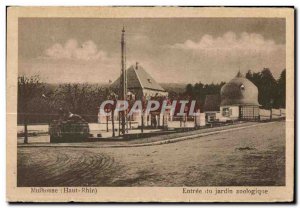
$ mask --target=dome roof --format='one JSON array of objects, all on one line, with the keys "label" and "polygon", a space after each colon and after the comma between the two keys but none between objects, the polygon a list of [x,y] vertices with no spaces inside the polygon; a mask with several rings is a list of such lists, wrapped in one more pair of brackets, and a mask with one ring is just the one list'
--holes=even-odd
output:
[{"label": "dome roof", "polygon": [[232,105],[259,105],[258,100],[258,90],[256,86],[249,80],[246,78],[239,72],[236,76],[236,77],[226,84],[221,88],[221,106]]}]

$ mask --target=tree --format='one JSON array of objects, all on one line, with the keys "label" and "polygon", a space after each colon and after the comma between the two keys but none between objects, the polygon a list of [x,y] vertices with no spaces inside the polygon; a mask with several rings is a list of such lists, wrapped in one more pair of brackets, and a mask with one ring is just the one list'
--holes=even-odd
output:
[{"label": "tree", "polygon": [[285,108],[286,104],[286,69],[284,69],[281,73],[279,78],[277,82],[277,98],[276,100],[279,107]]},{"label": "tree", "polygon": [[259,96],[259,100],[260,104],[261,104],[267,108],[272,108],[274,103],[271,102],[274,102],[276,95],[276,91],[277,85],[276,81],[271,72],[270,69],[266,68],[264,68],[261,72],[261,80],[259,88],[259,92],[260,92]]},{"label": "tree", "polygon": [[261,104],[263,108],[270,108],[274,107],[277,108],[278,106],[278,91],[277,93],[278,88],[278,84],[269,68],[265,68],[260,72],[255,73],[249,70],[246,74],[246,78],[248,79],[252,82],[257,86],[259,92],[258,99],[259,103]]},{"label": "tree", "polygon": [[58,87],[55,91],[53,97],[55,99],[55,103],[56,108],[63,108],[69,111],[80,115],[89,122],[93,122],[97,121],[97,117],[100,104],[107,97],[108,91],[100,87],[85,83],[84,84],[72,83],[63,84]]},{"label": "tree", "polygon": [[188,99],[192,99],[196,100],[198,107],[203,110],[204,103],[206,96],[207,95],[216,94],[220,94],[220,91],[225,82],[223,82],[216,84],[213,83],[209,84],[204,84],[200,82],[198,83],[193,84],[195,85],[189,84],[186,86],[186,90],[184,94],[186,96],[190,98]]},{"label": "tree", "polygon": [[247,72],[245,77],[250,80],[254,79],[253,78],[253,74],[251,70],[247,70],[249,71]]},{"label": "tree", "polygon": [[188,84],[186,87],[186,94],[190,95],[191,97],[193,94],[193,85],[192,84]]},{"label": "tree", "polygon": [[28,123],[28,119],[30,107],[29,102],[40,92],[41,92],[42,83],[40,81],[39,76],[32,76],[28,77],[24,76],[19,76],[18,79],[18,115],[22,117],[23,118],[24,132],[24,143],[28,143],[28,127],[27,129]]}]

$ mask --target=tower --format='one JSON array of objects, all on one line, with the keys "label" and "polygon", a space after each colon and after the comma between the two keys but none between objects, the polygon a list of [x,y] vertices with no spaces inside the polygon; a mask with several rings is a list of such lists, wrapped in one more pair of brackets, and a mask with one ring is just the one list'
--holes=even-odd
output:
[{"label": "tower", "polygon": [[[125,101],[127,97],[127,83],[126,64],[126,49],[125,34],[125,30],[124,26],[123,26],[121,38],[121,70],[120,89],[120,98]],[[120,112],[121,120],[121,128],[123,136],[125,133],[126,117],[126,113],[127,112],[124,111]]]}]

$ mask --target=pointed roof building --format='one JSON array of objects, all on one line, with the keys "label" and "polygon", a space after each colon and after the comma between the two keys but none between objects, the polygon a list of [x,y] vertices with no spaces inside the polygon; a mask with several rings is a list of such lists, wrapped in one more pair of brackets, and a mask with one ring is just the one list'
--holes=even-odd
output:
[{"label": "pointed roof building", "polygon": [[[133,93],[139,97],[142,96],[156,96],[154,95],[161,96],[167,96],[168,93],[157,83],[151,75],[146,72],[144,68],[137,64],[136,65],[136,66],[133,65],[129,67],[126,71],[127,79],[127,90]],[[117,89],[120,87],[120,76],[117,80],[112,83],[111,87]]]}]

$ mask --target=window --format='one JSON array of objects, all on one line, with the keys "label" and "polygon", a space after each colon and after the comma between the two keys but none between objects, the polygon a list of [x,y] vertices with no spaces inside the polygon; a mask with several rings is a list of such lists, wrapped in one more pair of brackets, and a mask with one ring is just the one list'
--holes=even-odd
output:
[{"label": "window", "polygon": [[222,112],[222,116],[226,117],[230,117],[232,114],[232,109],[231,109],[228,107],[224,108],[223,108]]},{"label": "window", "polygon": [[242,107],[241,108],[240,113],[242,114],[239,116],[243,119],[254,119],[258,118],[259,114],[259,111],[257,106],[244,106]]},{"label": "window", "polygon": [[208,114],[207,117],[208,122],[215,121],[216,119],[216,114],[214,113],[210,113],[212,114]]}]

